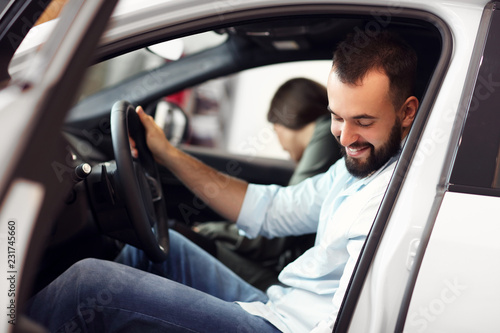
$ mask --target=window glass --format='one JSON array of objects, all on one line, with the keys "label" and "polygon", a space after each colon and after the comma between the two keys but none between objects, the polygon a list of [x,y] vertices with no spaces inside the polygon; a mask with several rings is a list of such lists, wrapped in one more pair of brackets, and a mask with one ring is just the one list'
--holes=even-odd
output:
[{"label": "window glass", "polygon": [[[228,76],[213,79],[196,86],[188,88],[165,98],[168,102],[174,103],[180,107],[187,116],[189,127],[188,139],[183,141],[185,145],[207,147],[221,152],[244,155],[250,158],[261,157],[289,160],[289,154],[283,150],[271,124],[267,120],[267,114],[271,99],[279,86],[289,79],[296,77],[306,77],[325,85],[331,66],[331,60],[322,61],[306,61],[272,65],[245,71]],[[138,50],[111,59],[92,66],[87,72],[80,95],[80,101],[102,90],[116,85],[144,72],[153,71],[167,62],[217,46],[226,40],[226,36],[213,32],[208,32]],[[181,48],[182,52],[176,51],[175,48]],[[151,107],[158,109],[158,105],[152,105]],[[147,109],[151,114],[153,109]],[[164,108],[163,103],[159,108]]]},{"label": "window glass", "polygon": [[500,71],[500,64],[498,60],[500,55],[500,19],[498,11],[494,11],[492,20],[485,47],[483,56],[470,103],[465,126],[461,139],[454,166],[450,179],[450,190],[460,192],[495,195],[500,197]]},{"label": "window glass", "polygon": [[115,85],[144,71],[151,71],[160,66],[166,62],[178,60],[179,58],[211,48],[221,44],[227,39],[227,35],[213,32],[202,33],[166,42],[151,46],[147,48],[141,49],[104,61],[89,68],[86,75],[81,93],[80,100],[96,92]]},{"label": "window glass", "polygon": [[289,154],[283,150],[275,133],[272,124],[267,121],[267,115],[272,97],[281,84],[292,78],[301,77],[308,78],[325,85],[331,66],[331,60],[313,61],[296,62],[273,65],[247,70],[233,75],[212,80],[187,90],[183,92],[185,99],[181,105],[191,119],[192,135],[189,144],[208,147],[234,154],[245,155],[250,158],[259,157],[286,159],[290,158]]}]

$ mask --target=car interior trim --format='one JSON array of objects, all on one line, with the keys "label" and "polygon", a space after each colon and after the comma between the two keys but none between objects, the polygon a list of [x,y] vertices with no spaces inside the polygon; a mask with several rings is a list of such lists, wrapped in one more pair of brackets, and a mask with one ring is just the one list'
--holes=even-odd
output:
[{"label": "car interior trim", "polygon": [[[343,16],[363,15],[373,18],[374,14],[386,13],[391,17],[400,17],[402,13],[409,9],[387,6],[365,5],[329,4],[313,4],[286,5],[252,8],[227,12],[223,15],[218,11],[214,10],[214,14],[203,18],[195,17],[185,22],[172,26],[167,22],[164,27],[138,34],[126,39],[123,38],[117,41],[110,39],[107,43],[99,45],[95,52],[94,63],[100,62],[127,52],[150,45],[182,37],[197,32],[202,32],[219,28],[231,27],[234,23],[242,24],[261,21],[268,18],[270,19],[282,17],[293,16],[323,15],[325,16],[334,15]],[[424,21],[433,22],[433,15],[428,13],[414,18],[421,22]],[[423,13],[424,11],[410,9]],[[264,32],[258,32],[260,36]],[[384,25],[387,23],[383,22],[380,24]],[[405,15],[405,19],[410,17]]]}]

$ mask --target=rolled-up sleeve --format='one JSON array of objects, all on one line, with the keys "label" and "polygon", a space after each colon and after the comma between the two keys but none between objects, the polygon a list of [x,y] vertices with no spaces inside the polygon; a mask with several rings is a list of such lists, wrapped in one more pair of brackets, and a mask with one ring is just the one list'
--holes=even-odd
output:
[{"label": "rolled-up sleeve", "polygon": [[262,225],[264,221],[268,207],[274,196],[279,190],[280,186],[276,185],[270,185],[266,186],[253,184],[249,184],[240,213],[237,220],[237,224],[240,229],[244,231],[247,236],[253,238],[261,233]]},{"label": "rolled-up sleeve", "polygon": [[259,234],[269,238],[310,233],[316,232],[318,224],[321,207],[332,182],[332,169],[327,172],[308,179],[296,185],[284,187],[276,185],[263,185],[249,184],[241,210],[237,220],[237,225],[249,237],[255,237]]}]

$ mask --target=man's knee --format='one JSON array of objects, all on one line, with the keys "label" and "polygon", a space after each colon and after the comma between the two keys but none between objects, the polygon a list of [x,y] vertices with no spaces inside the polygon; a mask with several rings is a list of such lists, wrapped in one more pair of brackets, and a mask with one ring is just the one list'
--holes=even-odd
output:
[{"label": "man's knee", "polygon": [[106,262],[102,260],[93,258],[87,258],[79,261],[73,264],[70,268],[70,270],[74,270],[79,272],[84,273],[91,271],[102,266]]},{"label": "man's knee", "polygon": [[123,284],[120,280],[118,275],[122,269],[120,269],[122,265],[113,262],[91,258],[86,258],[72,265],[63,275],[65,278],[66,282],[77,288],[81,291],[92,292],[92,291],[99,292],[104,289],[108,290],[112,293],[123,291]]},{"label": "man's knee", "polygon": [[109,265],[109,262],[93,258],[86,258],[88,259],[83,259],[73,264],[64,274],[77,277],[85,281],[90,280],[101,272],[105,272]]}]

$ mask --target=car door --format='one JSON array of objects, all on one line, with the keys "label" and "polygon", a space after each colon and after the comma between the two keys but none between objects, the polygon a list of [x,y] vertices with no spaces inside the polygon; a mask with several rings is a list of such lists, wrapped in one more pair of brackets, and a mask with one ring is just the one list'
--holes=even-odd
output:
[{"label": "car door", "polygon": [[[500,102],[498,91],[500,84],[498,34],[500,25],[497,1],[486,4],[477,4],[461,14],[464,18],[455,20],[460,26],[469,25],[470,36],[455,38],[453,42],[454,57],[446,76],[452,78],[454,87],[447,92],[442,89],[432,113],[423,137],[418,146],[401,192],[388,190],[387,195],[398,195],[397,202],[391,204],[383,222],[384,228],[372,232],[367,243],[368,247],[377,235],[382,237],[382,241],[364,252],[352,282],[351,295],[344,300],[346,305],[338,323],[338,332],[450,332],[497,332],[500,325],[496,311],[499,293],[497,283],[499,272],[496,262],[499,253],[498,238],[499,193],[498,186],[498,154],[500,144],[498,106]],[[454,24],[448,27],[457,35]],[[462,72],[456,76],[459,66]],[[422,191],[428,185],[429,191]]]},{"label": "car door", "polygon": [[500,268],[497,263],[500,252],[500,225],[499,221],[500,211],[500,115],[498,111],[500,104],[500,45],[499,41],[500,25],[500,15],[497,2],[490,4],[485,8],[472,59],[467,83],[471,86],[463,92],[460,117],[455,128],[455,140],[451,141],[449,152],[450,165],[443,170],[444,185],[441,204],[435,220],[428,230],[428,245],[420,254],[421,266],[414,274],[414,284],[407,294],[408,313],[400,320],[405,332],[447,331],[452,332],[497,332],[500,327],[500,319],[497,312],[500,293],[498,282]]},{"label": "car door", "polygon": [[4,88],[0,92],[0,131],[1,135],[0,158],[3,162],[0,168],[0,240],[2,251],[0,263],[4,275],[1,280],[1,303],[7,317],[0,325],[0,331],[5,332],[19,331],[30,332],[38,331],[22,317],[22,307],[30,292],[32,281],[45,238],[50,229],[59,204],[68,193],[68,182],[57,180],[57,163],[64,165],[68,158],[59,131],[66,113],[71,104],[84,71],[88,64],[98,40],[117,1],[86,1],[82,0],[70,1],[65,8],[51,36],[31,60],[30,67],[14,80],[9,80],[7,69],[11,58],[23,39],[50,1],[10,1],[4,9],[0,27],[0,68]]}]

